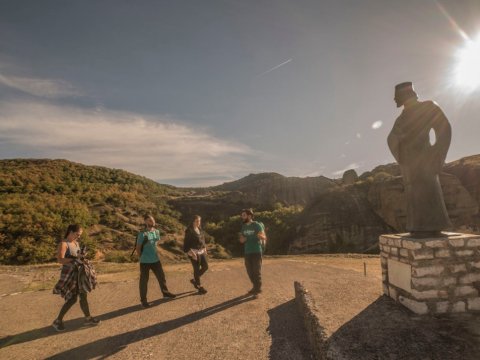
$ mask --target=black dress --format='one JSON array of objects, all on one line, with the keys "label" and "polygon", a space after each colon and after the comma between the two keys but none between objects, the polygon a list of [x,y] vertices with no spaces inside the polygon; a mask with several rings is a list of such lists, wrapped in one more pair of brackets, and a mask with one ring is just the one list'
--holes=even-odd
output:
[{"label": "black dress", "polygon": [[208,270],[208,266],[206,248],[204,231],[200,228],[198,234],[192,227],[188,227],[185,232],[184,245],[184,252],[187,253],[192,252],[196,255],[196,259],[190,255],[189,257],[193,267],[194,283],[195,287],[200,288],[201,286],[201,282],[200,277]]}]

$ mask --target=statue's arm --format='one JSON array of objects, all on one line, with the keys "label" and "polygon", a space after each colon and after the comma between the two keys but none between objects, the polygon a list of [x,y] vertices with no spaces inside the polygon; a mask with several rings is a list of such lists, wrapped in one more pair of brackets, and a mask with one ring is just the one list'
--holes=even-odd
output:
[{"label": "statue's arm", "polygon": [[451,141],[452,131],[451,126],[447,118],[443,112],[439,107],[437,112],[433,126],[435,133],[436,140],[434,145],[432,146],[435,156],[436,162],[440,172],[444,164]]},{"label": "statue's arm", "polygon": [[398,132],[395,124],[387,138],[387,142],[391,152],[397,162],[400,164],[400,136],[396,133]]}]

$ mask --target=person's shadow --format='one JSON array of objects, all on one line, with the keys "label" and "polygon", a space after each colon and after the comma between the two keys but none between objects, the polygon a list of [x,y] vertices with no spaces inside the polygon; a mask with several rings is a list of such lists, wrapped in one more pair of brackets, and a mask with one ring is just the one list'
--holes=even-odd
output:
[{"label": "person's shadow", "polygon": [[100,339],[90,343],[79,346],[75,348],[66,350],[62,352],[47,358],[48,359],[80,359],[105,358],[119,352],[132,343],[163,334],[228,309],[230,308],[255,299],[255,297],[250,295],[242,295],[224,302],[196,312],[185,315],[181,317],[127,332]]},{"label": "person's shadow", "polygon": [[[51,336],[58,334],[51,325],[45,327],[32,330],[21,333],[0,338],[0,349],[12,345],[31,341]],[[104,321],[144,309],[140,304],[119,309],[96,316],[99,320]],[[64,322],[66,330],[62,332],[73,332],[82,329],[84,321],[84,317],[70,320]],[[194,295],[198,295],[196,291],[189,291],[187,292],[179,293],[176,298],[172,299],[166,298],[158,299],[154,301],[150,302],[151,306],[156,306],[171,301]]]}]

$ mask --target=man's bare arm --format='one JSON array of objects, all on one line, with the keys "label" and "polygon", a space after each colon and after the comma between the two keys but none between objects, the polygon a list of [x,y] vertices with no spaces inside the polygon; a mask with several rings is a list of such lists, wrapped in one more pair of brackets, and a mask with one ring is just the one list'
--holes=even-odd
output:
[{"label": "man's bare arm", "polygon": [[246,241],[246,237],[244,236],[240,233],[239,235],[239,239],[240,243],[244,244]]}]

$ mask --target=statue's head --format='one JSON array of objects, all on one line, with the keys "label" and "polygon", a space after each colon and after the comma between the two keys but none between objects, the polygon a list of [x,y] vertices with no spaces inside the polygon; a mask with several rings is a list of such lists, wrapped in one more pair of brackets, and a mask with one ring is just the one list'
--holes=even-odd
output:
[{"label": "statue's head", "polygon": [[397,106],[397,107],[401,107],[408,99],[413,98],[418,99],[418,97],[413,87],[413,86],[412,82],[404,82],[395,86],[395,94],[394,101],[396,102]]}]

